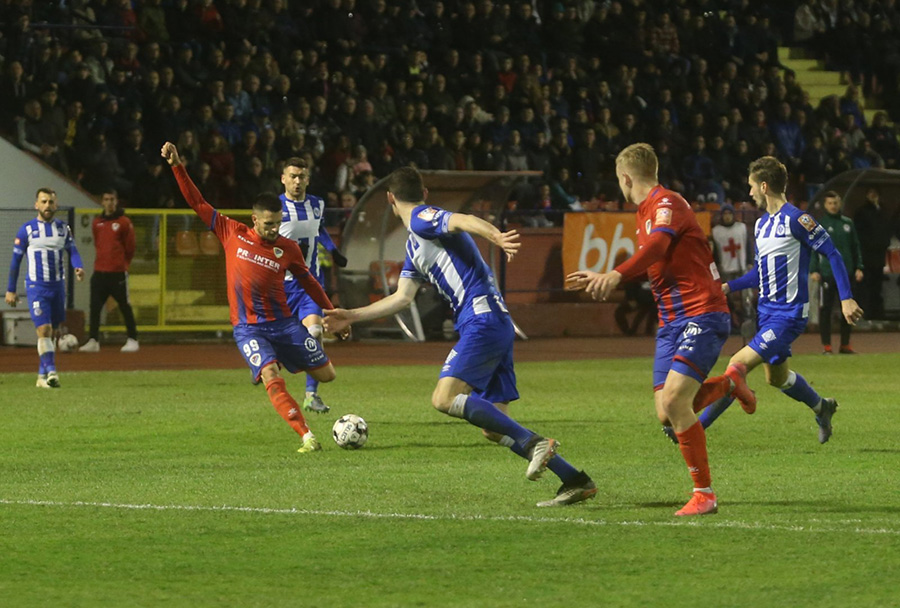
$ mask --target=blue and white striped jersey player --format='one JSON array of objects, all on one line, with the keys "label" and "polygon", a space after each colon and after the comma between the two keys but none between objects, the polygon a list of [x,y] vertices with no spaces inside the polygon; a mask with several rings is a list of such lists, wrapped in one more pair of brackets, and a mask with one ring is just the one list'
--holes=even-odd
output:
[{"label": "blue and white striped jersey player", "polygon": [[526,477],[536,481],[548,467],[561,479],[562,485],[555,497],[537,506],[561,506],[579,502],[595,496],[597,489],[591,478],[556,454],[559,443],[554,439],[543,437],[519,424],[508,415],[508,403],[518,398],[513,360],[514,327],[502,297],[497,289],[493,275],[481,255],[471,235],[477,235],[499,246],[511,261],[521,245],[516,231],[502,232],[488,222],[471,215],[450,212],[425,203],[427,193],[420,174],[413,167],[403,167],[389,176],[387,200],[409,231],[405,260],[396,292],[370,305],[352,310],[326,310],[325,326],[329,331],[339,332],[352,323],[372,320],[394,314],[408,306],[414,297],[421,281],[430,281],[451,305],[459,340],[446,359],[432,397],[432,405],[441,412],[465,420],[481,428],[487,438],[507,447],[528,461]]},{"label": "blue and white striped jersey player", "polygon": [[[845,264],[827,232],[808,214],[786,201],[785,192],[788,177],[786,167],[774,157],[768,156],[755,160],[749,167],[750,194],[758,206],[767,212],[755,224],[756,257],[754,265],[744,276],[723,284],[723,292],[728,293],[759,286],[758,331],[749,344],[735,354],[729,363],[742,362],[749,371],[761,364],[765,367],[767,382],[793,399],[805,404],[815,412],[820,443],[826,443],[832,435],[832,418],[838,406],[836,399],[821,397],[802,376],[789,368],[788,359],[791,355],[791,344],[806,328],[809,309],[808,278],[811,255],[818,253],[827,257],[835,276],[844,317],[851,325],[862,318],[863,311],[852,297],[851,287]],[[733,397],[724,397],[710,405],[699,417],[706,427],[731,404]]]},{"label": "blue and white striped jersey player", "polygon": [[82,281],[85,275],[81,258],[75,246],[70,227],[63,221],[55,218],[58,209],[56,192],[49,188],[40,188],[37,192],[34,206],[38,213],[36,218],[25,223],[16,233],[5,300],[8,305],[15,307],[18,301],[17,288],[20,267],[23,257],[28,257],[28,273],[26,281],[26,293],[31,317],[37,331],[37,348],[40,360],[38,376],[36,386],[40,388],[59,388],[60,384],[55,359],[55,347],[54,332],[65,318],[66,306],[66,267],[64,251],[68,251],[77,280]]},{"label": "blue and white striped jersey player", "polygon": [[[331,254],[335,264],[342,267],[347,265],[347,260],[336,247],[322,224],[324,203],[321,198],[306,193],[310,177],[309,168],[305,160],[293,156],[286,161],[281,179],[285,191],[280,197],[282,204],[282,221],[279,231],[281,235],[293,240],[299,244],[311,273],[319,283],[324,285],[323,271],[318,254],[318,243],[322,244]],[[323,333],[322,310],[288,271],[285,277],[285,290],[289,307],[294,315],[301,321],[312,337],[321,342]],[[307,374],[306,395],[302,406],[304,410],[323,414],[330,410],[318,393],[319,382],[311,375]]]}]

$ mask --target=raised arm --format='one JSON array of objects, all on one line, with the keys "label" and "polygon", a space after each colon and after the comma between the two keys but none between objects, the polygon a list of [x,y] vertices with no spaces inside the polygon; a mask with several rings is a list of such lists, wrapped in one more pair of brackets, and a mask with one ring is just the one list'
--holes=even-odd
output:
[{"label": "raised arm", "polygon": [[161,155],[171,167],[181,192],[189,206],[195,211],[204,223],[210,230],[214,229],[214,220],[217,212],[203,197],[191,179],[183,165],[174,144],[167,142],[161,148]]},{"label": "raised arm", "polygon": [[503,232],[490,223],[473,215],[458,213],[454,213],[450,216],[447,226],[448,232],[465,232],[479,236],[488,241],[493,243],[499,247],[506,253],[507,261],[511,261],[521,247],[519,234],[514,230]]}]

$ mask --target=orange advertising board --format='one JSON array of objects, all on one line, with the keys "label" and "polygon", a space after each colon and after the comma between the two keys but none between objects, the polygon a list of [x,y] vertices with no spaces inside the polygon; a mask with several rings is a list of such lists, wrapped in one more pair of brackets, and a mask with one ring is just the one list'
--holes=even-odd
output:
[{"label": "orange advertising board", "polygon": [[[637,249],[636,230],[636,214],[632,212],[587,212],[565,214],[563,236],[563,269],[565,274],[579,270],[588,270],[605,273],[611,271],[615,266],[634,254]],[[711,230],[711,213],[705,211],[696,213],[697,221],[708,236]]]}]

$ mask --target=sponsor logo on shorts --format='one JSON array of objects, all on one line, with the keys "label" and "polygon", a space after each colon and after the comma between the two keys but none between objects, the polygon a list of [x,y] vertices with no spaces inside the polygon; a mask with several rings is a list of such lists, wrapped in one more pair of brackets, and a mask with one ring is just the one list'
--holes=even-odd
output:
[{"label": "sponsor logo on shorts", "polygon": [[261,361],[261,357],[260,353],[255,353],[250,356],[249,360],[252,365],[257,367],[260,365]]},{"label": "sponsor logo on shorts", "polygon": [[696,336],[702,333],[703,329],[695,323],[689,322],[685,328],[683,332],[683,336],[687,337]]},{"label": "sponsor logo on shorts", "polygon": [[762,335],[762,340],[765,342],[769,342],[774,341],[777,337],[775,332],[771,329],[765,331]]},{"label": "sponsor logo on shorts", "polygon": [[308,351],[313,352],[318,349],[318,343],[315,339],[311,337],[307,337],[305,340],[304,345]]}]

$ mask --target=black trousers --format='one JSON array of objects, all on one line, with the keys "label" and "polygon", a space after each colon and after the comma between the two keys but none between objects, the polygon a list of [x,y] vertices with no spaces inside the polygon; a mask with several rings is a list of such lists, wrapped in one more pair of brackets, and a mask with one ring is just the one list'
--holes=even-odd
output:
[{"label": "black trousers", "polygon": [[870,260],[864,260],[865,269],[862,284],[865,295],[865,299],[863,307],[865,313],[865,317],[869,319],[884,319],[884,305],[882,291],[884,279],[884,256],[880,258],[874,258]]},{"label": "black trousers", "polygon": [[132,308],[128,300],[127,273],[123,272],[94,272],[91,277],[90,333],[90,338],[99,340],[99,327],[101,310],[110,296],[115,300],[121,312],[126,326],[127,334],[129,338],[137,339],[136,324]]},{"label": "black trousers", "polygon": [[[820,300],[819,323],[821,340],[823,345],[830,345],[831,341],[831,335],[832,313],[835,301],[840,302],[839,293],[834,279],[822,279],[820,291]],[[841,346],[848,346],[850,341],[851,326],[843,315],[838,305],[838,315],[840,319]]]}]

